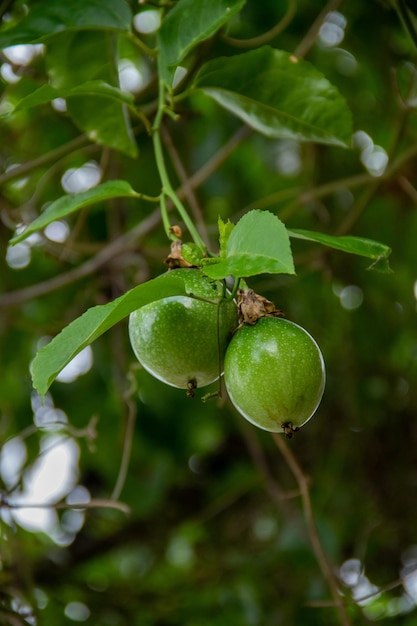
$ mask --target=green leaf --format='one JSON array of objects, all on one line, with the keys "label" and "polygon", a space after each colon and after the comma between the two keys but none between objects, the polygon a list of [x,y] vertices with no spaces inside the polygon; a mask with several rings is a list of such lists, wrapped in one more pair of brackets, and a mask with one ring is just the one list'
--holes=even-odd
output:
[{"label": "green leaf", "polygon": [[203,254],[199,246],[193,243],[186,243],[182,245],[181,251],[183,258],[190,263],[196,267],[200,266],[203,256]]},{"label": "green leaf", "polygon": [[167,85],[171,86],[174,69],[196,45],[213,35],[216,31],[236,14],[243,6],[247,0],[191,0],[179,0],[163,21],[159,33],[159,43],[160,55],[159,60],[161,77]]},{"label": "green leaf", "polygon": [[[66,32],[49,40],[47,50],[46,61],[52,86],[59,91],[64,90],[80,89],[87,83],[102,81],[118,90],[118,75],[115,37],[113,33],[100,30],[90,31]],[[136,156],[137,148],[128,117],[125,103],[109,97],[109,89],[105,88],[106,93],[87,95],[73,95],[67,102],[67,111],[79,128],[87,133],[92,140],[125,153],[132,157]],[[113,96],[118,92],[113,91]]]},{"label": "green leaf", "polygon": [[229,220],[225,223],[219,216],[218,223],[219,234],[220,254],[220,258],[225,258],[227,254],[227,243],[229,239],[231,233],[235,225]]},{"label": "green leaf", "polygon": [[376,262],[369,267],[371,268],[386,272],[390,272],[388,258],[391,253],[391,248],[384,244],[370,239],[353,236],[333,236],[322,233],[298,229],[292,229],[288,231],[290,237],[319,243],[338,250],[372,259]]},{"label": "green leaf", "polygon": [[132,94],[111,85],[102,80],[93,80],[84,83],[72,88],[64,89],[57,89],[50,85],[45,84],[20,100],[15,104],[14,109],[11,113],[29,109],[36,106],[48,103],[57,98],[69,98],[79,96],[99,96],[109,98],[115,101],[132,106],[134,102],[134,98]]},{"label": "green leaf", "polygon": [[52,222],[67,216],[84,207],[116,197],[129,197],[134,198],[140,196],[130,185],[127,181],[119,180],[112,180],[101,184],[85,192],[64,196],[51,203],[24,231],[11,239],[9,244],[14,245],[27,238],[29,235],[42,229]]},{"label": "green leaf", "polygon": [[284,224],[273,214],[266,211],[254,210],[249,212],[240,219],[231,232],[227,242],[225,258],[219,259],[217,263],[204,266],[203,270],[210,278],[221,279],[231,275],[238,277],[246,277],[264,273],[286,273],[291,274],[295,273],[288,234]]},{"label": "green leaf", "polygon": [[79,352],[128,315],[133,311],[155,300],[174,295],[186,295],[183,279],[175,276],[175,270],[135,287],[115,300],[104,305],[99,305],[89,309],[67,326],[43,348],[36,355],[32,363],[31,370],[33,385],[41,396],[45,396],[48,389],[59,373]]},{"label": "green leaf", "polygon": [[0,33],[0,48],[14,45],[41,42],[55,34],[68,30],[89,29],[107,29],[129,31],[132,17],[128,3],[124,0],[68,0],[45,0],[38,4],[32,5],[28,14],[18,23]]},{"label": "green leaf", "polygon": [[197,75],[193,86],[241,119],[257,131],[271,138],[291,138],[302,141],[308,141],[345,146],[349,143],[352,133],[352,116],[347,104],[336,88],[311,64],[288,53],[266,46],[249,52],[226,58],[217,58],[204,65]]}]

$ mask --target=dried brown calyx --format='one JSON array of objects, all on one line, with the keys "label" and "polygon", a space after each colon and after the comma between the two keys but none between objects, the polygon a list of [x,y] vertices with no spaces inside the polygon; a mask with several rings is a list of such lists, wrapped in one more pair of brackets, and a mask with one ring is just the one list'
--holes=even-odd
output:
[{"label": "dried brown calyx", "polygon": [[182,253],[182,243],[180,240],[176,240],[171,243],[171,249],[169,254],[165,261],[166,264],[170,270],[178,268],[190,268],[195,267],[190,263],[183,258]]},{"label": "dried brown calyx", "polygon": [[243,290],[239,288],[238,293],[238,305],[240,321],[239,327],[245,324],[254,325],[261,317],[281,317],[286,315],[283,312],[275,307],[274,303],[268,300],[264,297],[254,292],[254,290],[250,289]]}]

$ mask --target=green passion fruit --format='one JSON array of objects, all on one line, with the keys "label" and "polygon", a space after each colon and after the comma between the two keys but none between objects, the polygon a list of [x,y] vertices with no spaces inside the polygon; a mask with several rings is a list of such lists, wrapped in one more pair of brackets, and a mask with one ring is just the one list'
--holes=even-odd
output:
[{"label": "green passion fruit", "polygon": [[282,318],[262,317],[253,326],[245,325],[236,332],[227,349],[224,366],[224,375],[226,387],[231,401],[236,408],[248,421],[265,430],[273,432],[284,432],[289,436],[307,422],[314,414],[321,400],[325,385],[325,365],[320,349],[311,335],[299,325]]},{"label": "green passion fruit", "polygon": [[[154,301],[131,313],[129,320],[129,338],[136,357],[143,367],[156,378],[171,386],[190,390],[190,396],[194,388],[209,385],[219,377],[227,345],[238,322],[236,304],[232,301],[224,301],[219,305],[186,296],[173,296]],[[183,279],[187,293],[216,302],[220,296],[217,285],[211,281],[198,270],[180,268],[172,271]]]}]

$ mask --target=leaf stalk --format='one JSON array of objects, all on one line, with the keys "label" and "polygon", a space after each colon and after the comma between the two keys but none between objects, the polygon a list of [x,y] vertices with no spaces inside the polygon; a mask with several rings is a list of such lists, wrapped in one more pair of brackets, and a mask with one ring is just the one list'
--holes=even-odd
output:
[{"label": "leaf stalk", "polygon": [[171,230],[165,199],[168,198],[172,201],[194,242],[204,254],[206,251],[206,246],[189,216],[187,211],[172,187],[167,171],[163,150],[161,138],[161,126],[164,114],[167,114],[167,108],[165,100],[166,88],[164,81],[160,79],[159,84],[159,92],[158,107],[154,122],[152,129],[152,135],[155,158],[162,185],[161,202],[161,211],[163,224],[168,238],[172,240],[174,236]]}]

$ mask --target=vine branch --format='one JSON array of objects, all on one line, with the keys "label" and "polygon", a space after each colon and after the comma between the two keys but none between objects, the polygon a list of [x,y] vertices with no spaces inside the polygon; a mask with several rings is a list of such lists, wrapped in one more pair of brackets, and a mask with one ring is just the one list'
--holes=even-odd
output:
[{"label": "vine branch", "polygon": [[281,435],[273,433],[272,436],[280,452],[294,476],[300,491],[303,509],[310,541],[312,547],[318,564],[323,575],[327,582],[333,598],[334,604],[338,611],[341,625],[343,626],[351,626],[343,600],[340,594],[337,582],[336,577],[324,551],[315,522],[309,488],[309,482],[297,460],[294,454]]},{"label": "vine branch", "polygon": [[222,38],[226,43],[235,47],[244,48],[258,47],[267,43],[284,31],[291,22],[295,16],[297,8],[297,0],[289,0],[287,10],[282,19],[269,30],[258,36],[246,39],[241,39],[230,37],[225,34]]},{"label": "vine branch", "polygon": [[302,41],[300,43],[294,51],[294,55],[298,58],[304,58],[316,41],[320,28],[329,12],[337,10],[344,0],[330,0],[323,9],[315,20]]},{"label": "vine branch", "polygon": [[152,130],[152,137],[156,162],[162,185],[161,200],[161,209],[164,227],[168,238],[172,239],[173,235],[169,223],[168,214],[164,198],[165,196],[170,199],[177,210],[195,244],[205,253],[206,247],[180,199],[172,186],[167,172],[162,145],[161,136],[161,126],[164,113],[169,113],[170,109],[167,109],[165,102],[165,84],[163,80],[159,81],[159,99],[157,112]]},{"label": "vine branch", "polygon": [[127,406],[126,427],[124,435],[124,438],[121,463],[115,486],[110,497],[111,501],[117,501],[120,496],[126,480],[131,454],[136,418],[136,406],[132,399],[132,395],[134,390],[134,385],[133,381],[130,387],[123,395],[123,398]]},{"label": "vine branch", "polygon": [[203,215],[192,186],[189,181],[189,177],[180,158],[177,150],[167,129],[163,126],[162,131],[162,136],[181,184],[181,189],[183,189],[184,193],[193,212],[199,231],[203,233],[203,237],[206,243],[208,243],[208,234]]}]

